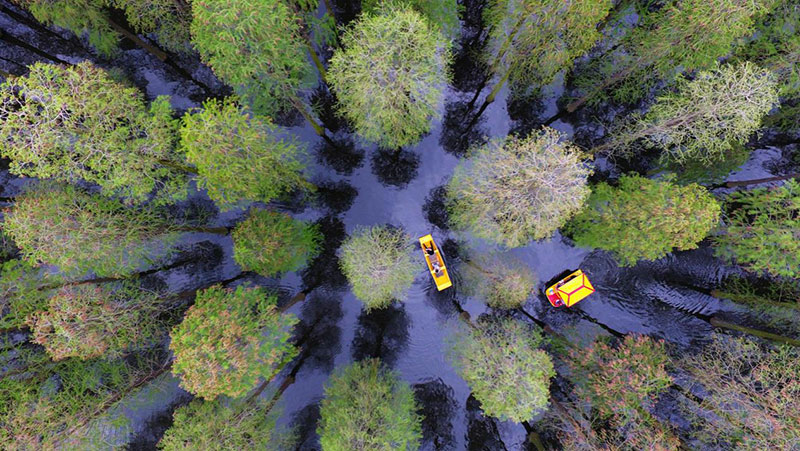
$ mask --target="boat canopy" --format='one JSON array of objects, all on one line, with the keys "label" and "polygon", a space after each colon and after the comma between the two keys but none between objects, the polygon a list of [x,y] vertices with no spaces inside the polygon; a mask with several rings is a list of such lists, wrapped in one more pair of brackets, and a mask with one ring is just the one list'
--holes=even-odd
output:
[{"label": "boat canopy", "polygon": [[559,296],[567,307],[570,307],[594,292],[595,290],[586,276],[581,270],[575,272],[575,276],[562,285],[557,288]]}]

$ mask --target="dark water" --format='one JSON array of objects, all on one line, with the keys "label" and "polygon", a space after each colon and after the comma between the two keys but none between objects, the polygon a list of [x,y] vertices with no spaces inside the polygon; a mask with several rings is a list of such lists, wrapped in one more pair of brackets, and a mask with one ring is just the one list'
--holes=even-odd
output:
[{"label": "dark water", "polygon": [[[471,250],[490,250],[490,246],[449,230],[442,200],[444,187],[467,147],[515,132],[525,133],[556,112],[556,99],[563,91],[563,76],[532,98],[508,102],[505,88],[472,128],[464,130],[471,116],[467,107],[483,74],[467,53],[458,53],[454,85],[448,89],[431,131],[415,146],[396,151],[376,148],[361,142],[332,117],[325,121],[335,131],[336,148],[317,137],[308,125],[291,126],[288,130],[307,146],[308,176],[321,190],[307,208],[289,208],[297,218],[318,222],[326,237],[325,250],[306,270],[274,280],[261,278],[245,279],[272,287],[287,298],[301,290],[309,290],[306,300],[289,310],[301,318],[296,334],[305,337],[305,352],[294,382],[282,396],[283,422],[297,426],[301,440],[300,449],[319,449],[315,429],[325,382],[335,368],[363,358],[379,357],[413,387],[424,416],[424,449],[524,449],[525,431],[521,425],[501,422],[481,415],[480,407],[446,359],[445,341],[457,318],[456,302],[474,317],[488,310],[481,302],[460,292],[459,255]],[[735,306],[706,294],[734,269],[721,265],[706,246],[631,268],[619,268],[607,253],[574,247],[557,233],[553,238],[507,252],[529,265],[542,282],[568,269],[584,268],[598,291],[570,310],[552,308],[540,293],[543,282],[524,307],[524,312],[576,340],[586,340],[598,334],[635,332],[659,336],[681,348],[695,348],[708,340],[712,328],[704,318],[719,312],[736,311]],[[365,313],[338,268],[337,247],[355,228],[387,223],[404,229],[415,243],[417,237],[431,232],[449,256],[456,284],[452,290],[437,292],[419,253],[419,274],[404,301],[380,312]],[[0,13],[0,27],[69,61],[89,58],[107,67],[120,67],[150,98],[169,93],[180,111],[198,104],[209,92],[138,49],[127,49],[111,60],[102,60],[83,49],[67,32],[60,38],[49,36]],[[110,443],[133,442],[136,449],[151,448],[169,422],[171,409],[190,398],[171,375],[164,375],[95,423]],[[237,278],[241,272],[233,260],[231,238],[208,234],[187,234],[182,241],[181,263],[152,275],[152,281],[180,293]],[[42,58],[4,43],[0,47],[0,66],[9,72],[22,73],[22,68],[6,61],[32,62]],[[179,61],[185,69],[219,95],[226,91],[194,58]],[[768,173],[763,168],[775,150],[757,151],[738,179]],[[471,14],[465,23],[463,43],[481,42],[480,15]],[[597,126],[559,121],[552,125],[569,137]],[[16,194],[21,182],[4,171],[0,175],[2,196]],[[214,225],[232,225],[242,217],[243,210],[217,214]],[[354,9],[342,8],[342,17],[351,19]],[[324,101],[331,97],[323,91],[317,94]],[[476,110],[491,83],[471,110]],[[203,193],[196,194],[195,202],[203,202]]]}]

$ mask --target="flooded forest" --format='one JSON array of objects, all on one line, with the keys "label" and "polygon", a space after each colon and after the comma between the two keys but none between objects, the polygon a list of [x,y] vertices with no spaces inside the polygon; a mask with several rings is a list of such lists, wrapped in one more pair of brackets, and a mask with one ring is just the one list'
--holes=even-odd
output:
[{"label": "flooded forest", "polygon": [[0,449],[7,450],[702,450],[800,450],[800,180],[800,6],[800,0],[0,0]]}]

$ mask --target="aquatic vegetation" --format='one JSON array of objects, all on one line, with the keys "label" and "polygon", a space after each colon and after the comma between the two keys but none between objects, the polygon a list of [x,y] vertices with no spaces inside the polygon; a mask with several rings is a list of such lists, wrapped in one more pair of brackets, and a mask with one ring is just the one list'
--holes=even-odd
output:
[{"label": "aquatic vegetation", "polygon": [[288,362],[297,355],[297,349],[290,341],[292,328],[298,321],[294,315],[281,313],[276,306],[276,298],[260,288],[247,288],[240,286],[235,289],[227,289],[217,285],[198,292],[195,303],[188,311],[182,323],[174,328],[171,334],[170,349],[176,354],[172,372],[181,378],[181,386],[195,394],[209,400],[224,395],[234,398],[242,397],[255,388],[260,380],[270,380]]},{"label": "aquatic vegetation", "polygon": [[491,307],[505,309],[511,309],[521,307],[530,296],[536,285],[536,278],[531,269],[524,263],[507,254],[481,254],[473,257],[458,269],[464,280],[467,291],[482,299]]},{"label": "aquatic vegetation", "polygon": [[570,218],[580,211],[590,191],[586,181],[592,170],[581,160],[582,155],[576,147],[563,139],[561,133],[546,127],[541,132],[536,132],[525,138],[510,136],[503,140],[495,140],[486,145],[473,150],[469,159],[459,163],[448,186],[450,221],[454,228],[469,231],[479,238],[510,247],[524,246],[532,240],[548,238]]},{"label": "aquatic vegetation", "polygon": [[341,268],[350,283],[355,296],[363,302],[367,310],[387,307],[393,300],[402,300],[420,268],[412,259],[411,254],[410,237],[400,229],[383,226],[372,226],[374,227],[357,229],[341,246]]},{"label": "aquatic vegetation", "polygon": [[394,373],[383,367],[378,359],[370,359],[349,365],[332,376],[325,388],[325,397],[321,403],[320,413],[321,417],[317,431],[320,437],[320,445],[327,451],[347,451],[357,449],[383,449],[412,450],[418,448],[421,438],[421,417],[417,412],[417,407],[411,387]]},{"label": "aquatic vegetation", "polygon": [[719,222],[720,206],[712,195],[703,187],[695,184],[680,186],[667,181],[649,179],[634,175],[620,177],[617,187],[613,187],[603,182],[594,187],[585,209],[574,218],[568,227],[578,245],[610,250],[622,265],[629,266],[635,265],[640,260],[656,260],[675,250],[694,249]]},{"label": "aquatic vegetation", "polygon": [[542,334],[530,326],[511,318],[482,321],[477,327],[468,331],[460,331],[451,337],[448,356],[461,376],[466,381],[485,414],[504,420],[520,422],[529,420],[548,408],[550,380],[556,375],[551,358],[544,350],[538,349],[542,342]]}]

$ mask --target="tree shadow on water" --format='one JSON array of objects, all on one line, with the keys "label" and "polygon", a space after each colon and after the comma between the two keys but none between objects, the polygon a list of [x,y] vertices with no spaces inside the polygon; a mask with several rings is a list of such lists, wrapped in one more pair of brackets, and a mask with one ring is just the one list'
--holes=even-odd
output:
[{"label": "tree shadow on water", "polygon": [[449,216],[446,203],[447,203],[447,185],[441,185],[432,189],[426,198],[422,208],[428,222],[442,230],[445,231],[449,230]]},{"label": "tree shadow on water", "polygon": [[306,268],[301,271],[301,277],[303,282],[304,290],[308,290],[320,287],[335,289],[347,287],[347,279],[341,271],[337,251],[346,237],[344,223],[338,218],[334,216],[326,216],[315,222],[323,236],[322,249],[319,255],[312,260]]},{"label": "tree shadow on water", "polygon": [[351,175],[354,170],[362,166],[365,155],[364,151],[357,148],[354,141],[349,136],[342,138],[336,137],[332,138],[333,144],[325,140],[320,140],[316,148],[317,161],[321,164],[331,168],[339,174],[344,175]]},{"label": "tree shadow on water", "polygon": [[358,361],[369,358],[379,358],[389,367],[393,366],[400,354],[407,348],[409,335],[408,331],[410,320],[402,304],[396,303],[384,309],[373,310],[368,313],[364,311],[359,315],[357,327],[352,346],[353,358]]},{"label": "tree shadow on water", "polygon": [[467,433],[468,443],[468,450],[472,451],[495,450],[506,450],[505,445],[501,438],[495,421],[490,417],[485,416],[478,401],[471,395],[467,398],[467,411],[468,429]]},{"label": "tree shadow on water", "polygon": [[543,121],[540,116],[540,112],[544,111],[544,103],[540,89],[524,90],[514,88],[509,95],[507,102],[507,110],[510,118],[514,122],[509,133],[524,137],[542,126]]},{"label": "tree shadow on water", "polygon": [[297,442],[296,451],[317,451],[321,449],[319,441],[319,437],[316,432],[318,423],[321,417],[320,412],[320,398],[307,405],[294,414],[291,424],[293,425],[297,434]]},{"label": "tree shadow on water", "polygon": [[328,209],[331,213],[336,214],[349,210],[358,194],[358,190],[348,183],[344,181],[332,182],[334,181],[324,181],[317,184],[316,199],[321,206]]},{"label": "tree shadow on water", "polygon": [[305,351],[305,357],[304,364],[321,371],[329,373],[333,370],[335,357],[341,350],[341,328],[338,324],[343,315],[341,304],[341,297],[331,292],[317,290],[305,300],[299,316],[300,320],[295,329],[295,334],[298,339],[303,341],[302,347]]},{"label": "tree shadow on water", "polygon": [[372,172],[377,178],[379,182],[386,186],[391,185],[399,188],[403,188],[417,176],[420,162],[420,157],[414,152],[401,149],[396,150],[382,149],[378,149],[373,155],[371,160],[372,164]]},{"label": "tree shadow on water", "polygon": [[446,103],[441,135],[439,141],[444,150],[458,157],[465,157],[471,147],[483,145],[487,142],[488,131],[486,130],[484,117],[480,117],[476,120],[473,118],[476,112],[473,107],[467,102],[461,101]]},{"label": "tree shadow on water", "polygon": [[453,417],[457,406],[452,388],[447,385],[440,379],[435,379],[413,385],[415,397],[419,406],[419,413],[423,416],[422,427],[423,438],[421,449],[444,450],[455,450],[455,438],[453,428]]}]

